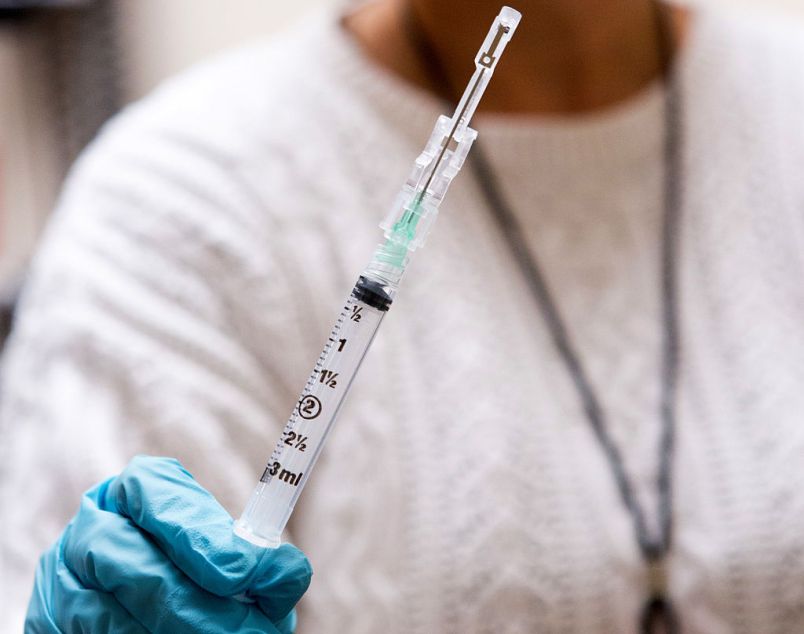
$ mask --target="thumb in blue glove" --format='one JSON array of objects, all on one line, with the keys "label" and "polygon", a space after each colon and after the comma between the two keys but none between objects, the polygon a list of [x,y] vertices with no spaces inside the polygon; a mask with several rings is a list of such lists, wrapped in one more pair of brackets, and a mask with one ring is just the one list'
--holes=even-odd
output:
[{"label": "thumb in blue glove", "polygon": [[[168,634],[187,632],[215,634],[229,631],[291,634],[296,622],[294,607],[309,585],[313,571],[303,553],[288,543],[274,549],[262,549],[232,534],[232,519],[209,492],[203,489],[176,460],[137,456],[118,477],[106,481],[84,494],[80,509],[55,544],[40,560],[25,626],[26,633],[106,632]],[[233,598],[244,595],[255,602],[248,604]]]}]

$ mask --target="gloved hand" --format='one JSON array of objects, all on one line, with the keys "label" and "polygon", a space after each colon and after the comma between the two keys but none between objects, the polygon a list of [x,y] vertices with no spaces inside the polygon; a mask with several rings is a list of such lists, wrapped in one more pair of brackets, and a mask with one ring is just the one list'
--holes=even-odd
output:
[{"label": "gloved hand", "polygon": [[[106,481],[85,493],[78,513],[55,544],[40,560],[25,626],[25,633],[186,633],[256,632],[273,634],[293,632],[296,620],[293,608],[308,587],[312,572],[304,553],[286,543],[275,549],[263,549],[232,534],[232,518],[175,459],[136,457],[119,476]],[[250,603],[232,598],[243,594],[254,600]]]}]

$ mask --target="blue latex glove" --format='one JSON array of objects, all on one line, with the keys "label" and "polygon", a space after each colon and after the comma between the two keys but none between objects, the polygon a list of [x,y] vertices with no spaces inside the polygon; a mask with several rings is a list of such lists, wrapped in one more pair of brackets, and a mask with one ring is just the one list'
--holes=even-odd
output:
[{"label": "blue latex glove", "polygon": [[[291,633],[295,628],[294,606],[309,586],[312,570],[303,553],[287,543],[274,550],[257,547],[232,534],[232,518],[175,459],[136,457],[119,476],[106,481],[84,494],[80,509],[54,546],[41,557],[26,621],[25,633],[99,632],[173,634],[186,632],[215,634],[225,632]],[[244,594],[255,602],[249,603],[232,598]]]}]

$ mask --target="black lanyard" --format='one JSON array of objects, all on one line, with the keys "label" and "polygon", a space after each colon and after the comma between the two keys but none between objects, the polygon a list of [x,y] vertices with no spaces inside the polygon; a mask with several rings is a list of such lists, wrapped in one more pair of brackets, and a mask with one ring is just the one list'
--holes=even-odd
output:
[{"label": "black lanyard", "polygon": [[[672,542],[673,516],[673,458],[675,445],[676,405],[680,348],[678,316],[677,261],[679,227],[682,204],[682,107],[677,75],[672,67],[674,40],[669,6],[654,1],[657,38],[657,55],[666,80],[664,114],[663,162],[664,167],[659,286],[662,306],[661,393],[659,406],[661,426],[656,487],[658,498],[658,534],[652,535],[648,528],[644,512],[625,469],[621,453],[611,437],[600,400],[590,381],[546,282],[536,257],[528,246],[517,220],[481,145],[476,141],[469,155],[470,165],[487,205],[510,249],[547,326],[554,345],[574,385],[593,433],[607,460],[623,503],[631,518],[637,543],[648,569],[648,591],[640,618],[640,633],[680,633],[679,621],[668,596],[666,563]],[[449,78],[409,2],[403,16],[406,30],[434,87],[442,93],[451,94]]]}]

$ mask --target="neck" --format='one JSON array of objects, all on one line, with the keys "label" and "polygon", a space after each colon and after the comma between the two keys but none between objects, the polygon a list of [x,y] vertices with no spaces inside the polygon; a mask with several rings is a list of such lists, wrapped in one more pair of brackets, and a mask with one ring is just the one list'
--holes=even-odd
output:
[{"label": "neck", "polygon": [[[666,21],[672,40],[669,44],[674,50],[682,39],[688,19],[687,11],[677,8],[661,7],[659,13],[651,0],[509,0],[509,4],[523,13],[522,21],[495,73],[495,77],[481,105],[482,110],[506,113],[574,113],[604,108],[629,98],[661,76],[664,69],[657,16]],[[433,92],[452,97],[461,90],[472,69],[472,60],[492,20],[500,9],[500,0],[475,0],[468,12],[466,0],[380,0],[365,6],[345,19],[345,26],[353,34],[369,56],[407,80]],[[410,11],[419,30],[438,59],[451,87],[434,86],[433,75],[427,68],[405,25],[405,11]]]}]

